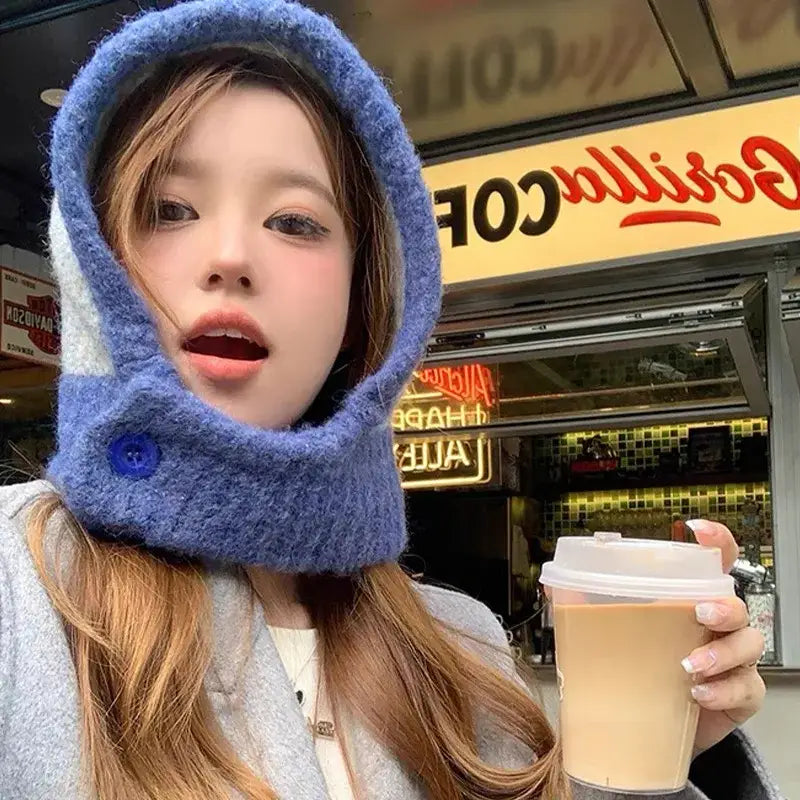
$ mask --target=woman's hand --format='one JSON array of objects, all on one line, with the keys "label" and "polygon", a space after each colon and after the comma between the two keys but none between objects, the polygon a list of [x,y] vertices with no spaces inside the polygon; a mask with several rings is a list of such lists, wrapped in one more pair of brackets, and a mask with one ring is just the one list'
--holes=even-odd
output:
[{"label": "woman's hand", "polygon": [[[764,640],[762,634],[750,626],[747,608],[744,602],[736,597],[710,603],[702,603],[697,606],[698,621],[715,634],[715,639],[709,644],[695,650],[683,663],[696,682],[692,692],[701,709],[694,753],[696,755],[714,746],[758,711],[763,704],[766,688],[756,666],[764,652]],[[688,525],[702,546],[721,548],[724,568],[727,573],[738,556],[739,548],[731,532],[723,525],[703,520],[692,520]]]}]

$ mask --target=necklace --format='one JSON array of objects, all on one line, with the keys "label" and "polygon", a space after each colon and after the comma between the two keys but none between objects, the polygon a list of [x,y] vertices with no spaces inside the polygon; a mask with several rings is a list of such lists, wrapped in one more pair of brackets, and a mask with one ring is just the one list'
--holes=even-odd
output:
[{"label": "necklace", "polygon": [[[312,719],[305,709],[307,694],[299,685],[300,681],[308,667],[316,661],[318,642],[315,641],[313,648],[293,675],[288,676],[297,700],[306,718],[307,725],[312,737],[332,740],[336,738],[335,724],[331,720],[317,719]],[[277,648],[285,667],[298,660],[294,657],[298,654],[296,636],[292,633],[287,637],[284,631],[279,632],[273,628],[273,637],[278,636],[281,641]],[[293,652],[290,656],[285,646],[290,643]],[[320,677],[319,670],[317,673],[315,682],[319,683]],[[316,691],[319,699],[319,690]]]},{"label": "necklace", "polygon": [[308,666],[315,660],[317,648],[316,642],[314,648],[301,666],[297,673],[292,677],[290,677],[290,681],[295,692],[295,695],[302,709],[306,700],[304,691],[298,688],[298,684],[301,677]]},{"label": "necklace", "polygon": [[[293,678],[288,676],[296,698],[306,718],[307,725],[312,737],[332,740],[336,738],[335,724],[328,720],[314,720],[306,713],[304,708],[306,697],[302,689],[298,688],[297,684],[306,668],[315,660],[318,642],[316,640],[311,652]],[[274,643],[286,670],[288,657],[282,650],[278,641],[280,629],[271,627],[267,621]],[[250,583],[261,606],[265,621],[266,621],[266,605],[263,597],[255,582],[250,579]],[[318,673],[317,681],[321,680]]]}]

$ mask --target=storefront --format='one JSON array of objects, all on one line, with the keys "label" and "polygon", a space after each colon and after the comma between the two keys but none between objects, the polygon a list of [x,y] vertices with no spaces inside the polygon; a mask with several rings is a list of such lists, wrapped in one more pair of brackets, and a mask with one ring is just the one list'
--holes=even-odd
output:
[{"label": "storefront", "polygon": [[41,276],[47,274],[47,262],[38,255],[8,246],[0,246],[0,394],[2,413],[0,420],[0,484],[11,484],[37,477],[53,450],[54,436],[53,414],[59,345],[58,316],[54,284]]},{"label": "storefront", "polygon": [[446,298],[443,318],[429,345],[427,359],[395,413],[398,463],[409,491],[414,569],[477,594],[514,625],[520,646],[539,662],[550,644],[537,607],[536,578],[559,536],[611,529],[637,536],[685,539],[684,520],[703,516],[725,522],[740,540],[743,558],[760,567],[740,588],[770,644],[764,663],[800,668],[800,505],[797,495],[800,412],[800,279],[794,279],[800,227],[800,163],[797,135],[800,95],[777,95],[693,114],[669,115],[568,137],[473,153],[425,167],[440,225]]}]

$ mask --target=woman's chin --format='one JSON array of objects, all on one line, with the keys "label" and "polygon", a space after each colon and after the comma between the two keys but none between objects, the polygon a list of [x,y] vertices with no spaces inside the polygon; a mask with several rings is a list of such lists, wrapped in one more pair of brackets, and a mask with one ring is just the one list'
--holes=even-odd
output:
[{"label": "woman's chin", "polygon": [[264,408],[262,403],[255,407],[249,403],[237,402],[232,398],[226,398],[224,402],[205,400],[211,405],[233,420],[251,427],[267,430],[285,430],[290,428],[297,417],[290,413]]},{"label": "woman's chin", "polygon": [[184,357],[178,360],[179,372],[185,386],[205,403],[238,422],[253,427],[268,430],[287,430],[301,420],[319,391],[315,385],[310,386],[307,393],[312,399],[306,396],[298,397],[282,397],[280,389],[294,384],[286,379],[278,379],[275,371],[261,370],[247,380],[214,380],[199,374]]}]

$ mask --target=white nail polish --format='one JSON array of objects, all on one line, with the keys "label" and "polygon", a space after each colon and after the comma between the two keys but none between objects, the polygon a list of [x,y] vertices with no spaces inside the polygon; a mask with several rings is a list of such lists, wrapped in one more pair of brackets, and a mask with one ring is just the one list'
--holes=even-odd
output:
[{"label": "white nail polish", "polygon": [[717,656],[715,651],[708,650],[697,655],[685,658],[681,663],[687,673],[692,674],[709,670],[717,663]]},{"label": "white nail polish", "polygon": [[699,701],[708,701],[712,699],[714,694],[713,690],[706,685],[701,684],[692,687],[691,692],[694,698]]},{"label": "white nail polish", "polygon": [[696,606],[696,617],[699,622],[703,624],[713,624],[718,621],[719,617],[718,611],[716,605],[712,603],[701,603]]}]

